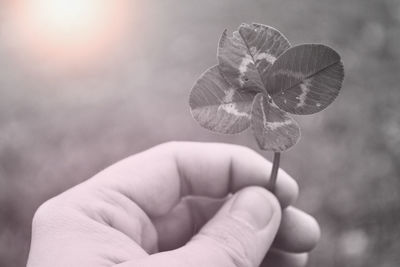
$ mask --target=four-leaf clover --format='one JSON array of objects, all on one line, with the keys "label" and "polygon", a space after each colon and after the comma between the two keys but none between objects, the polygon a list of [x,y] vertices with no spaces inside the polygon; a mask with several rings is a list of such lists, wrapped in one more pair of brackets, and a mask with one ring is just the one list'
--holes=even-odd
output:
[{"label": "four-leaf clover", "polygon": [[304,44],[291,47],[287,39],[277,30],[268,26],[254,23],[250,24],[243,24],[229,38],[226,29],[223,33],[218,46],[218,65],[210,68],[200,77],[193,87],[190,97],[190,104],[192,115],[200,125],[210,130],[221,133],[232,134],[243,131],[251,126],[257,141],[261,149],[280,152],[292,147],[300,137],[300,129],[289,113],[303,115],[316,113],[326,108],[338,95],[341,87],[344,75],[343,65],[339,54],[329,47],[319,44]]}]

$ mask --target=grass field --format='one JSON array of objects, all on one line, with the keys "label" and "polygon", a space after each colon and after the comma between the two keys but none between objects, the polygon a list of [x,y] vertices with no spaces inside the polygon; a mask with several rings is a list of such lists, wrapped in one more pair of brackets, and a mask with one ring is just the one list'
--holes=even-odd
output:
[{"label": "grass field", "polygon": [[8,27],[6,12],[0,5],[0,266],[15,267],[24,266],[29,248],[31,219],[37,207],[47,199],[88,178],[115,161],[165,141],[175,140],[225,142],[244,145],[257,149],[250,132],[235,136],[216,135],[200,128],[191,117],[187,103],[190,90],[195,80],[207,68],[216,63],[216,44],[224,28],[234,30],[243,22],[258,22],[273,26],[281,30],[293,44],[313,42],[331,45],[341,54],[345,65],[346,76],[341,94],[331,107],[317,115],[296,117],[302,128],[302,138],[298,145],[283,155],[283,167],[300,183],[301,195],[297,205],[316,217],[322,226],[322,240],[311,256],[309,266],[318,267],[391,267],[400,266],[400,136],[400,2],[396,0],[272,0],[268,1],[212,0],[194,1],[162,0],[134,1],[134,19],[116,53],[110,52],[106,59],[84,66],[70,63],[55,67],[54,58],[37,58],[25,57],[18,48]]}]

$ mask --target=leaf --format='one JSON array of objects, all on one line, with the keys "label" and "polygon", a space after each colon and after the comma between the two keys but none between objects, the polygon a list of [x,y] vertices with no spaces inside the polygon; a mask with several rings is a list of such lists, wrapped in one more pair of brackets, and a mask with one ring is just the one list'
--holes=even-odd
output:
[{"label": "leaf", "polygon": [[300,130],[298,125],[289,115],[289,114],[279,109],[272,101],[268,101],[267,97],[262,94],[257,94],[254,100],[252,108],[252,128],[257,141],[260,148],[266,150],[271,150],[276,152],[280,152],[288,149],[297,143],[300,137]]},{"label": "leaf", "polygon": [[279,56],[291,46],[289,42],[284,35],[277,30],[269,26],[253,23],[252,25],[244,24],[243,23],[239,29],[239,32],[245,41],[248,47],[253,58],[265,88],[268,76],[267,74],[270,68]]},{"label": "leaf", "polygon": [[214,66],[205,72],[198,80],[195,84],[190,95],[189,103],[193,117],[202,127],[221,133],[230,134],[238,133],[245,130],[250,126],[251,106],[255,94],[250,92],[244,92],[233,87],[224,79],[219,70],[218,66]]},{"label": "leaf", "polygon": [[272,64],[280,54],[284,52],[290,45],[286,38],[278,31],[270,27],[259,24],[242,24],[237,32],[236,30],[231,37],[227,37],[227,30],[224,31],[220,40],[218,50],[218,54],[219,66],[223,75],[229,83],[238,88],[247,90],[248,91],[265,92],[265,85],[267,77],[267,73]]},{"label": "leaf", "polygon": [[326,108],[338,95],[341,88],[344,75],[343,65],[339,54],[331,48],[320,44],[304,44],[290,48],[278,58],[271,68],[269,74],[267,82],[267,90],[278,107],[290,113],[303,115],[316,113]]}]

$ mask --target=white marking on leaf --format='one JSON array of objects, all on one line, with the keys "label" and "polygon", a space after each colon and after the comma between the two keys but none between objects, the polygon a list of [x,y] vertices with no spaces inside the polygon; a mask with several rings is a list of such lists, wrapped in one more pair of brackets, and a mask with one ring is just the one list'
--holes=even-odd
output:
[{"label": "white marking on leaf", "polygon": [[267,122],[265,125],[265,127],[267,127],[271,129],[272,130],[276,130],[278,128],[282,127],[293,124],[291,120],[286,120],[282,122]]},{"label": "white marking on leaf", "polygon": [[222,110],[230,114],[240,117],[250,117],[250,115],[248,113],[239,111],[237,108],[237,105],[234,103],[226,103],[228,104],[223,104],[219,106],[218,111],[221,110]]},{"label": "white marking on leaf", "polygon": [[263,101],[263,97],[260,97],[260,101],[261,107],[263,118],[263,125],[265,126],[267,122],[267,120],[264,107]]},{"label": "white marking on leaf", "polygon": [[[268,128],[272,130],[276,130],[278,128],[286,126],[292,124],[292,121],[289,119],[286,120],[281,122],[268,122],[267,119],[263,103],[263,98],[260,98],[261,108],[263,116],[263,123],[265,128]],[[279,109],[278,108],[273,102],[269,104],[271,105],[271,107]]]},{"label": "white marking on leaf", "polygon": [[244,74],[248,69],[248,65],[252,63],[253,61],[252,57],[251,56],[247,54],[242,60],[241,65],[240,63],[239,70],[241,74]]},{"label": "white marking on leaf", "polygon": [[300,85],[300,87],[302,91],[301,95],[295,98],[299,100],[299,104],[298,102],[297,107],[303,107],[305,105],[305,101],[307,97],[307,95],[311,90],[309,89],[310,83],[310,79],[305,79]]},{"label": "white marking on leaf", "polygon": [[272,65],[276,60],[277,58],[274,56],[268,53],[262,52],[264,53],[260,53],[255,56],[255,60],[260,60],[260,61],[265,59],[266,61]]},{"label": "white marking on leaf", "polygon": [[233,102],[233,98],[235,93],[235,89],[231,88],[229,89],[225,92],[225,96],[223,100],[224,102],[225,103],[229,103]]},{"label": "white marking on leaf", "polygon": [[242,60],[241,65],[240,63],[239,70],[240,74],[239,81],[242,87],[244,84],[243,78],[245,77],[245,74],[248,70],[248,66],[253,63],[253,58],[251,57],[252,56],[247,54]]},{"label": "white marking on leaf", "polygon": [[232,115],[238,116],[241,117],[250,117],[248,113],[239,111],[236,104],[234,103],[233,103],[235,92],[236,92],[235,89],[231,88],[226,91],[225,90],[225,95],[223,99],[223,103],[218,107],[218,111],[221,110],[222,110]]}]

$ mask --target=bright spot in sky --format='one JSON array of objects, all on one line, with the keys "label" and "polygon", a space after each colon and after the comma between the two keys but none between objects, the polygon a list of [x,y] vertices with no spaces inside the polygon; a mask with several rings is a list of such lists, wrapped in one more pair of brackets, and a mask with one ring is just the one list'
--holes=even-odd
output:
[{"label": "bright spot in sky", "polygon": [[24,51],[34,56],[45,60],[63,64],[67,63],[80,64],[93,63],[108,53],[111,53],[113,48],[117,45],[124,33],[126,33],[133,10],[129,0],[24,0],[16,2],[12,9],[12,19],[14,23],[14,30],[19,37]]},{"label": "bright spot in sky", "polygon": [[79,31],[84,28],[92,26],[91,23],[95,23],[96,16],[99,12],[101,7],[101,1],[93,0],[38,0],[36,4],[32,7],[32,11],[38,15],[38,19],[52,27],[53,29],[68,32]]}]

